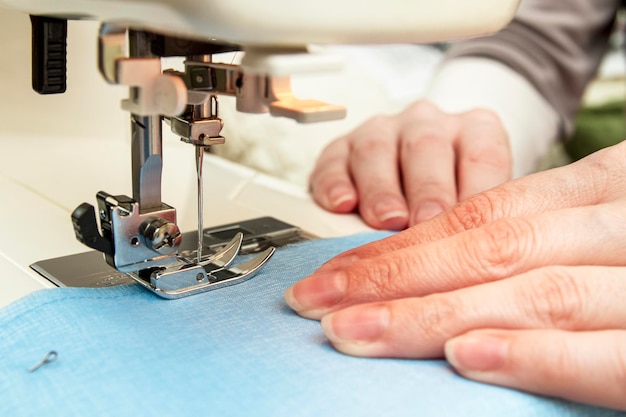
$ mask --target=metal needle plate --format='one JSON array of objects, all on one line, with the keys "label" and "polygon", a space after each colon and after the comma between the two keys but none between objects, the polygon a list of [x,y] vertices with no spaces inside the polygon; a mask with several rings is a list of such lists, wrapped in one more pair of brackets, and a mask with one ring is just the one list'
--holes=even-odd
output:
[{"label": "metal needle plate", "polygon": [[[203,271],[202,279],[207,279],[204,283],[197,282],[196,275],[191,275],[191,282],[182,285],[167,287],[171,290],[213,282],[211,290],[227,284],[216,282],[220,279],[229,283],[241,282],[254,275],[254,265],[250,266],[247,262],[272,247],[282,247],[312,239],[316,237],[298,227],[271,217],[263,217],[210,227],[204,230],[204,248],[197,274]],[[101,252],[89,251],[36,262],[30,266],[45,278],[60,287],[99,288],[140,282],[126,274],[114,269],[106,263]],[[164,264],[164,268],[176,266],[179,270],[183,266],[197,263],[196,230],[183,233],[183,242],[177,255],[170,257],[171,261]],[[230,270],[245,277],[227,281],[229,272],[222,270]],[[145,287],[151,285],[149,273],[147,279],[142,279],[140,284]],[[239,257],[245,260],[244,265],[230,266]],[[233,239],[238,233],[243,233],[243,242],[239,243],[239,238]],[[261,255],[260,260],[264,260],[266,255]]]}]

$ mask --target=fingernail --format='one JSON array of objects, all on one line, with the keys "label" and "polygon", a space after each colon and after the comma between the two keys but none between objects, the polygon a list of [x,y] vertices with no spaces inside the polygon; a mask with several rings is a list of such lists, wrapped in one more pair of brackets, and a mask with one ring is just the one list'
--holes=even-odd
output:
[{"label": "fingernail", "polygon": [[341,209],[352,210],[355,202],[355,196],[353,192],[348,188],[344,186],[339,185],[332,188],[328,194],[328,198],[327,202],[329,207],[333,209]]},{"label": "fingernail", "polygon": [[505,363],[508,352],[509,343],[507,338],[492,335],[478,334],[470,334],[454,338],[448,341],[445,345],[445,354],[448,361],[453,367],[461,371],[476,372],[494,371],[502,367]]},{"label": "fingernail", "polygon": [[302,315],[312,318],[320,318],[326,309],[338,303],[344,296],[347,286],[347,276],[342,272],[334,272],[315,274],[302,280],[286,290],[284,294],[286,303],[295,311]]},{"label": "fingernail", "polygon": [[422,204],[413,219],[412,224],[417,224],[423,222],[432,218],[444,211],[444,208],[440,204],[433,202],[427,202]]},{"label": "fingernail", "polygon": [[374,214],[379,221],[383,225],[385,229],[394,230],[399,230],[406,227],[408,219],[408,212],[399,202],[391,200],[392,201],[380,201],[376,203],[373,209]]},{"label": "fingernail", "polygon": [[330,341],[334,344],[339,344],[343,345],[350,344],[362,345],[371,343],[377,341],[383,337],[389,325],[390,319],[390,313],[387,307],[380,305],[370,305],[366,306],[358,306],[352,307],[324,316],[321,322],[323,330]]}]

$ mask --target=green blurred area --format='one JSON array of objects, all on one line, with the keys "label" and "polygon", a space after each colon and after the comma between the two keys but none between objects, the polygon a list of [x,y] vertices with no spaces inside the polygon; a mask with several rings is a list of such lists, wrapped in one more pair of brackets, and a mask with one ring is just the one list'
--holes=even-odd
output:
[{"label": "green blurred area", "polygon": [[611,146],[620,142],[626,138],[626,100],[614,100],[600,105],[583,107],[578,114],[575,123],[575,131],[572,137],[564,143],[565,150],[572,160],[577,160],[582,158],[589,154],[606,147]]}]

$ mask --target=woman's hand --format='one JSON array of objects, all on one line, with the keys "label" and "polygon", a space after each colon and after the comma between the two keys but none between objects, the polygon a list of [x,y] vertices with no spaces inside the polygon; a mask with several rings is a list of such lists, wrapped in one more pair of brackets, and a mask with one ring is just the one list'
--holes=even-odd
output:
[{"label": "woman's hand", "polygon": [[310,178],[310,184],[314,200],[327,210],[338,213],[358,211],[367,224],[378,229],[399,230],[426,220],[461,200],[509,180],[512,174],[512,159],[507,135],[498,117],[486,109],[457,114],[445,114],[428,101],[419,101],[398,115],[374,117],[349,134],[334,141],[323,151]]},{"label": "woman's hand", "polygon": [[459,373],[471,379],[618,409],[626,410],[626,160],[626,142],[596,153],[574,164],[512,181],[467,199],[433,219],[390,237],[347,252],[331,260],[317,271],[286,291],[286,302],[302,316],[322,320],[322,326],[331,343],[340,351],[359,356],[422,358],[446,357]]}]

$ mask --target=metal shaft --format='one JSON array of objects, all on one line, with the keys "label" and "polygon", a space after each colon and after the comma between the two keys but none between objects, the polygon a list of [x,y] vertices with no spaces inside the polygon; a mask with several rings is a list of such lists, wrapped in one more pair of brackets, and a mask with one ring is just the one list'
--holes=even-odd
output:
[{"label": "metal shaft", "polygon": [[[162,124],[160,116],[145,116],[131,115],[131,127],[132,177],[133,199],[138,202],[142,213],[150,212],[161,208],[162,152]],[[150,45],[151,35],[145,32],[130,30],[129,35],[129,53],[131,57],[147,57],[152,56]],[[135,89],[131,88],[131,95],[140,93]]]},{"label": "metal shaft", "polygon": [[142,212],[148,212],[161,208],[162,152],[162,129],[160,117],[156,116],[142,116],[132,115],[131,122],[132,134],[131,138],[132,166],[132,177],[133,199],[138,202]]},{"label": "metal shaft", "polygon": [[197,210],[198,222],[197,263],[201,262],[203,246],[203,181],[202,174],[203,168],[204,150],[204,146],[195,146],[196,158],[197,184],[197,201],[198,205]]}]

